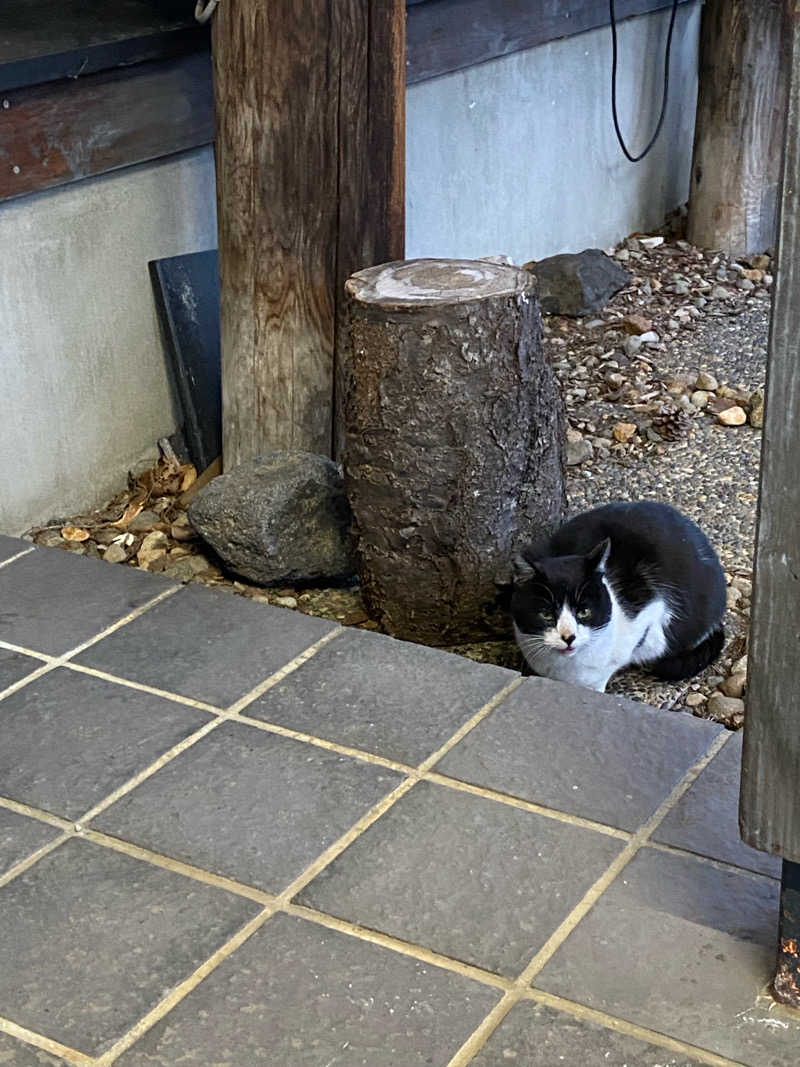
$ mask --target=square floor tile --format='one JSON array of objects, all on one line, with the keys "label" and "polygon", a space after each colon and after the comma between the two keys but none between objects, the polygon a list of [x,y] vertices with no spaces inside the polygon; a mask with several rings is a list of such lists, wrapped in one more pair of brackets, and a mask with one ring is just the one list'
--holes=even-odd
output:
[{"label": "square floor tile", "polygon": [[[17,863],[24,859],[59,835],[61,830],[20,814],[0,806],[0,877]],[[4,1062],[0,1056],[0,1065]]]},{"label": "square floor tile", "polygon": [[796,1067],[800,1045],[800,1023],[757,1002],[773,975],[776,953],[779,883],[758,874],[723,869],[695,857],[644,849],[618,877],[535,980],[536,986],[754,1067]]},{"label": "square floor tile", "polygon": [[20,539],[0,534],[0,563],[34,547],[31,543]]},{"label": "square floor tile", "polygon": [[227,593],[190,585],[146,614],[84,652],[77,661],[116,675],[216,705],[227,707],[337,626],[337,624],[289,610],[271,607]]},{"label": "square floor tile", "polygon": [[499,992],[474,981],[343,934],[280,914],[274,917],[117,1061],[120,1067],[173,1067],[178,1063],[256,1065],[267,1067],[431,1067],[443,1067],[499,999]]},{"label": "square floor tile", "polygon": [[427,782],[419,783],[299,894],[298,902],[505,975],[516,976],[622,848],[620,840]]},{"label": "square floor tile", "polygon": [[758,851],[743,843],[739,834],[738,813],[743,735],[741,731],[730,739],[698,777],[692,786],[662,822],[653,836],[656,840],[777,878],[781,877],[781,859]]},{"label": "square floor tile", "polygon": [[32,672],[43,666],[43,661],[2,648],[0,648],[0,692]]},{"label": "square floor tile", "polygon": [[538,678],[526,681],[437,764],[436,771],[573,814],[631,831],[643,824],[695,762],[707,751],[722,726],[687,715],[660,711],[632,701]]},{"label": "square floor tile", "polygon": [[531,1067],[626,1067],[700,1067],[700,1061],[607,1028],[585,1019],[578,1019],[544,1005],[529,1001],[522,1001],[515,1006],[471,1062],[472,1067]]},{"label": "square floor tile", "polygon": [[89,1055],[100,1054],[213,953],[259,910],[259,904],[82,840],[72,838],[0,890],[3,953],[0,962],[0,1015]]},{"label": "square floor tile", "polygon": [[271,892],[279,892],[401,780],[401,775],[242,724],[226,723],[209,734],[95,819],[97,828],[158,851]]},{"label": "square floor tile", "polygon": [[4,1067],[67,1067],[68,1061],[33,1046],[17,1040],[0,1031],[0,1064]]},{"label": "square floor tile", "polygon": [[38,549],[0,570],[0,639],[43,653],[60,655],[100,632],[175,583],[137,568],[114,566],[56,549]]},{"label": "square floor tile", "polygon": [[245,714],[415,765],[437,750],[453,733],[516,676],[514,672],[429,648],[362,631],[350,629],[247,708]]},{"label": "square floor tile", "polygon": [[208,714],[165,699],[60,667],[29,684],[0,702],[0,794],[74,820],[153,761],[210,720]]}]

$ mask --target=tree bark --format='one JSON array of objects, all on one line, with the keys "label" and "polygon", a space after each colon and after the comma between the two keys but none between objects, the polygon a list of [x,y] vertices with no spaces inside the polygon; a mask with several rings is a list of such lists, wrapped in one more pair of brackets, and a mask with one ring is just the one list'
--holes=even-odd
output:
[{"label": "tree bark", "polygon": [[216,10],[212,29],[217,123],[216,151],[221,289],[223,452],[225,468],[275,449],[300,449],[330,455],[334,446],[334,394],[335,364],[344,282],[353,271],[404,253],[404,1],[396,0],[225,0]]},{"label": "tree bark", "polygon": [[345,286],[350,296],[350,359],[344,378],[345,486],[354,514],[363,595],[368,609],[386,631],[400,637],[443,645],[507,632],[508,625],[497,606],[496,582],[509,577],[511,555],[521,544],[550,532],[562,520],[565,507],[565,417],[557,380],[541,346],[541,323],[533,276],[526,271],[481,261],[420,260],[390,264],[357,273]]},{"label": "tree bark", "polygon": [[785,119],[790,35],[788,31],[789,0],[706,0],[702,17],[699,90],[688,219],[688,240],[701,247],[721,249],[736,257],[761,252],[775,244],[776,212]]}]

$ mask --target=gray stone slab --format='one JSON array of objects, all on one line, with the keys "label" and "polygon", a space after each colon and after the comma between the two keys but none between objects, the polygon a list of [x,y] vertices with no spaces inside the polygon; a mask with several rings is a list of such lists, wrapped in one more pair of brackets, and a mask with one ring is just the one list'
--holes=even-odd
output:
[{"label": "gray stone slab", "polygon": [[43,661],[32,658],[0,647],[0,692],[43,665]]},{"label": "gray stone slab", "polygon": [[143,683],[216,705],[230,705],[338,625],[333,622],[247,600],[232,594],[190,585],[146,614],[78,656],[79,662]]},{"label": "gray stone slab", "polygon": [[349,630],[250,706],[245,714],[412,764],[420,762],[441,746],[457,729],[516,676],[514,672],[421,646],[358,630]]},{"label": "gray stone slab", "polygon": [[[61,831],[56,828],[19,814],[4,807],[0,807],[0,877],[17,863],[24,859],[59,835]],[[4,1062],[0,1056],[0,1065]]]},{"label": "gray stone slab", "polygon": [[33,547],[31,543],[23,540],[5,535],[0,535],[0,563],[13,557]]},{"label": "gray stone slab", "polygon": [[472,1062],[472,1067],[576,1067],[689,1067],[700,1067],[701,1061],[607,1028],[586,1019],[578,1019],[544,1005],[529,1001],[517,1003]]},{"label": "gray stone slab", "polygon": [[0,1015],[89,1055],[99,1055],[162,999],[166,992],[188,976],[260,909],[256,903],[74,837],[0,889],[3,952],[0,958]]},{"label": "gray stone slab", "polygon": [[519,688],[437,764],[436,770],[454,777],[627,830],[636,830],[659,806],[690,767],[707,751],[722,726],[690,716],[660,711],[629,700],[534,677]]},{"label": "gray stone slab", "polygon": [[110,566],[99,560],[83,558],[59,549],[37,549],[6,567],[0,568],[0,639],[43,653],[60,655],[75,647],[142,605],[166,588],[176,584],[137,568]]},{"label": "gray stone slab", "polygon": [[8,797],[74,820],[209,720],[208,714],[162,698],[64,668],[46,674],[5,699],[0,706],[0,791]]},{"label": "gray stone slab", "polygon": [[739,836],[738,813],[742,747],[742,731],[732,737],[699,776],[692,786],[659,826],[653,839],[777,878],[781,877],[781,861],[779,857],[760,852],[746,845]]},{"label": "gray stone slab", "polygon": [[773,977],[776,949],[779,885],[774,880],[749,872],[721,868],[696,857],[646,849],[639,853],[600,899],[535,980],[536,986],[754,1067],[796,1067],[800,1045],[800,1022],[759,997]]},{"label": "gray stone slab", "polygon": [[95,819],[97,827],[155,850],[272,892],[279,892],[382,797],[403,779],[396,773],[299,742],[273,735],[246,724],[224,723]]},{"label": "gray stone slab", "polygon": [[62,1058],[46,1052],[34,1046],[23,1043],[0,1031],[0,1064],[4,1067],[67,1067],[68,1062]]},{"label": "gray stone slab", "polygon": [[276,915],[117,1061],[120,1067],[174,1067],[178,1063],[255,1065],[263,1067],[429,1067],[443,1067],[499,999],[497,991],[450,972],[296,918]]},{"label": "gray stone slab", "polygon": [[511,977],[518,974],[624,845],[608,836],[423,781],[404,797],[298,895],[301,903],[430,948],[447,955]]}]

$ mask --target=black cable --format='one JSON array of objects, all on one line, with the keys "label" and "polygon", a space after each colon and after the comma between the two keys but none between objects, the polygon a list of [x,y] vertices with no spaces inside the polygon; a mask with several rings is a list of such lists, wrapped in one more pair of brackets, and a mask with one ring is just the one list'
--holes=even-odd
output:
[{"label": "black cable", "polygon": [[668,31],[665,54],[664,81],[663,97],[661,111],[655,131],[651,139],[643,151],[638,156],[633,156],[627,148],[620,129],[617,111],[616,90],[618,55],[618,49],[615,7],[615,0],[609,0],[611,29],[612,33],[612,112],[615,131],[620,145],[624,154],[630,162],[635,163],[643,159],[653,147],[662,129],[667,107],[669,88],[669,71],[671,46],[678,5],[678,0],[673,0],[671,17]]}]

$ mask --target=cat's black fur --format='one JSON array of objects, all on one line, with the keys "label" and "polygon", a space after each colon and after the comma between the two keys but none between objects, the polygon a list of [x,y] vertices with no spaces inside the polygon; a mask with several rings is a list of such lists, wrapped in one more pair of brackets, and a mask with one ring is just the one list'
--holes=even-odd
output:
[{"label": "cat's black fur", "polygon": [[[554,599],[560,604],[566,595],[576,609],[583,609],[590,627],[600,627],[610,620],[611,603],[601,578],[602,570],[626,616],[632,617],[659,595],[668,602],[673,615],[666,629],[667,647],[662,657],[642,664],[648,671],[665,680],[679,680],[694,676],[720,655],[724,642],[722,618],[726,605],[726,582],[719,560],[702,530],[670,505],[652,502],[618,502],[575,516],[548,539],[521,552],[521,574],[511,597],[511,613],[520,632],[536,633],[537,617]],[[605,565],[598,570],[596,564],[609,544],[610,550]]]}]

